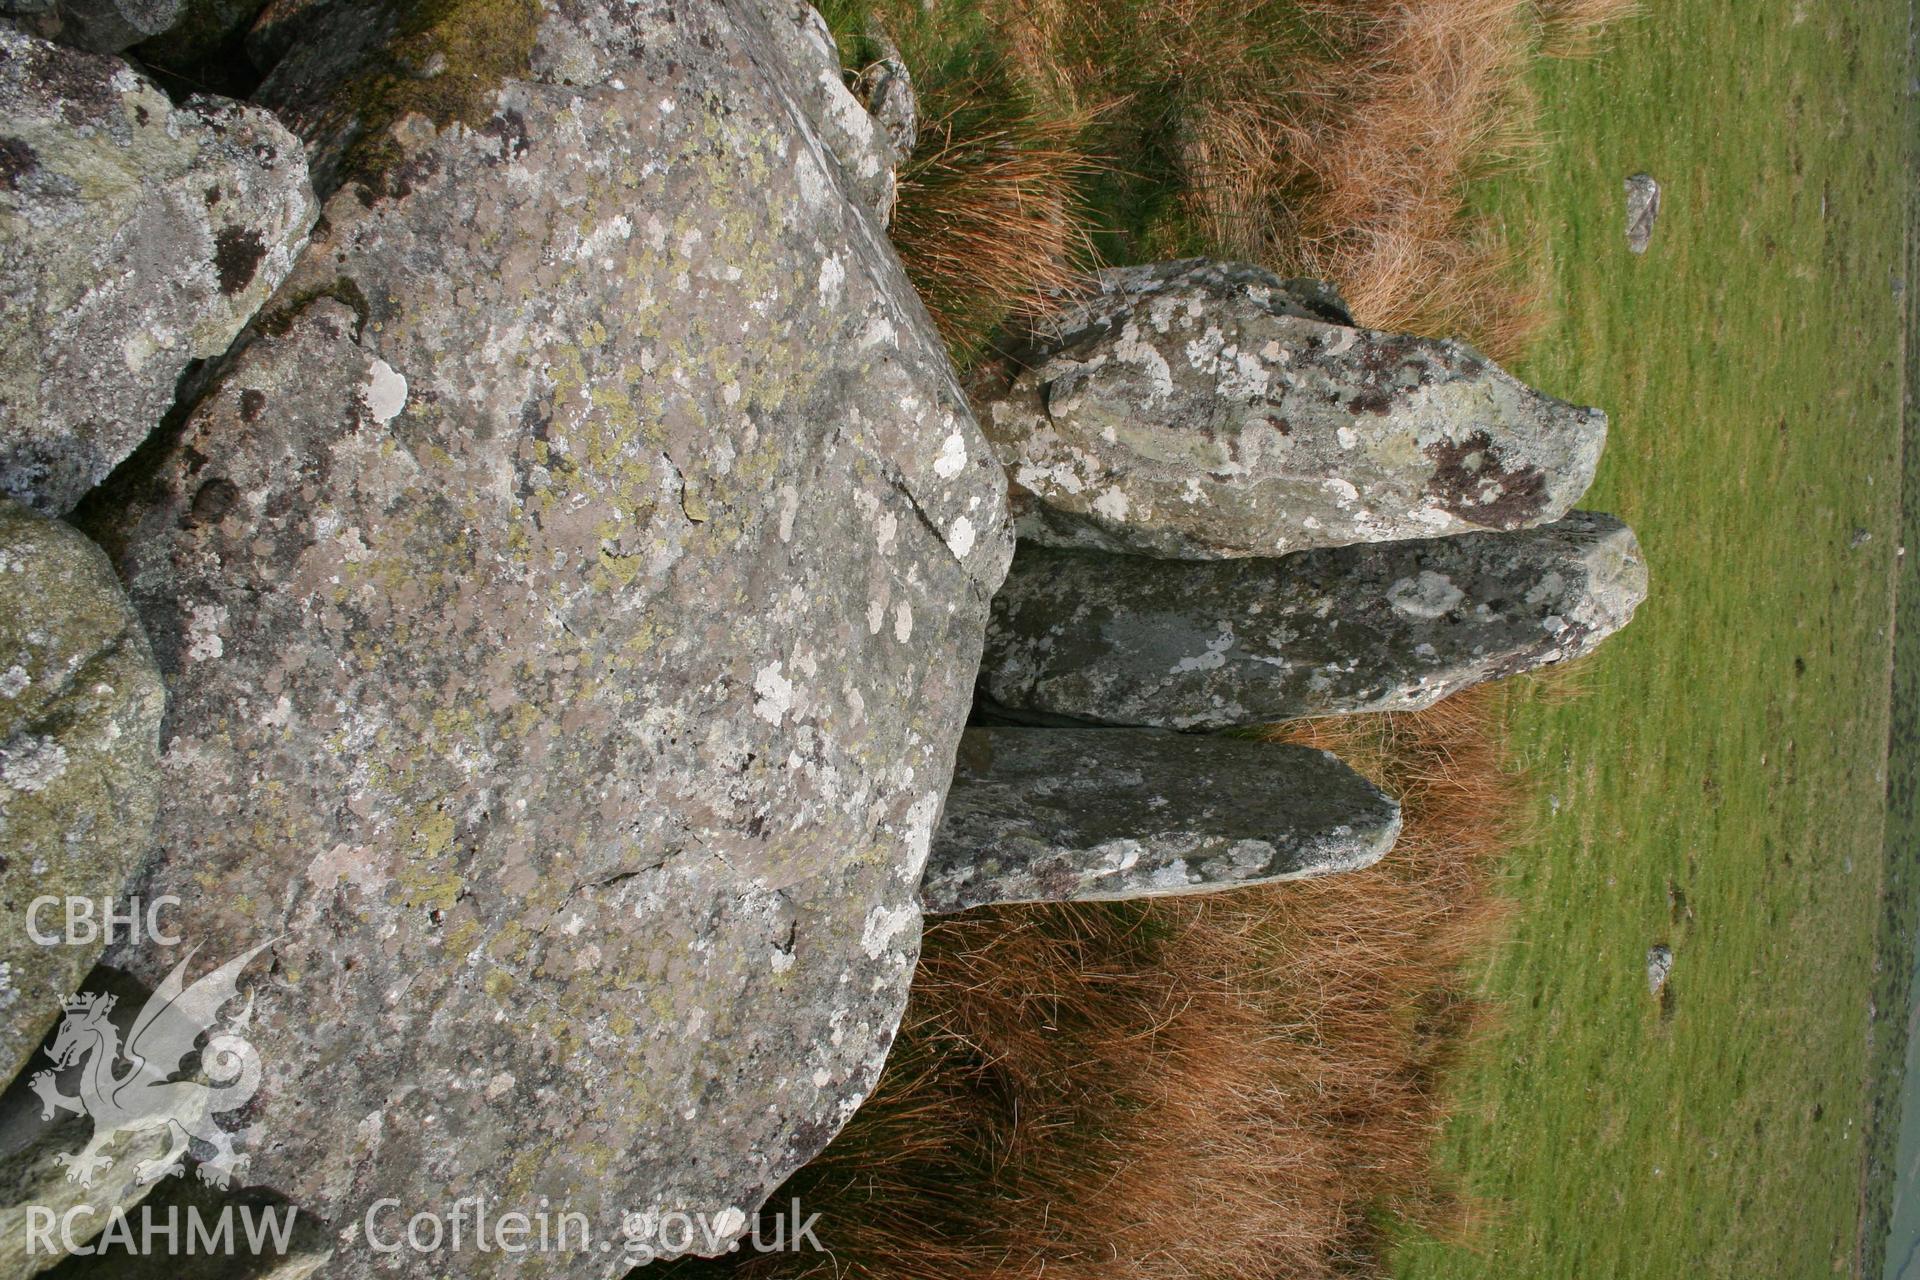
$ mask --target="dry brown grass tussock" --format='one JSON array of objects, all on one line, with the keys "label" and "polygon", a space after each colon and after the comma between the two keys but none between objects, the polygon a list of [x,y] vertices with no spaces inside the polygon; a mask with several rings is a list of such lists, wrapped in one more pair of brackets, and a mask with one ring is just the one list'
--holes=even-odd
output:
[{"label": "dry brown grass tussock", "polygon": [[1034,318],[1045,294],[1071,288],[1090,256],[1081,187],[1095,164],[1082,148],[1088,125],[1080,117],[1005,111],[986,114],[971,105],[980,96],[965,84],[945,87],[934,100],[948,103],[941,115],[922,125],[921,141],[901,172],[895,217],[890,234],[915,285],[950,348],[962,353],[979,347],[1003,321]]},{"label": "dry brown grass tussock", "polygon": [[[1172,187],[1174,209],[1153,211],[1122,252],[1135,259],[1204,252],[1334,281],[1367,325],[1469,340],[1498,360],[1519,355],[1541,316],[1536,267],[1467,204],[1474,181],[1532,159],[1538,123],[1524,74],[1535,56],[1586,53],[1607,24],[1633,9],[1630,0],[1108,0],[980,0],[999,64],[1029,104],[1035,155],[1070,160],[1078,179],[1098,157],[1146,185]],[[1037,292],[1016,282],[1023,262],[1046,288],[1089,258],[1075,252],[1096,219],[1063,188],[1022,167],[1018,216],[967,207],[990,196],[956,167],[903,196],[903,211],[920,226],[901,245],[919,280],[932,281],[936,315],[971,335],[982,315],[1027,307]],[[995,269],[970,282],[951,267],[985,250]],[[946,103],[970,99],[935,88]],[[1004,102],[997,92],[970,101]],[[951,207],[968,220],[946,222]]]}]

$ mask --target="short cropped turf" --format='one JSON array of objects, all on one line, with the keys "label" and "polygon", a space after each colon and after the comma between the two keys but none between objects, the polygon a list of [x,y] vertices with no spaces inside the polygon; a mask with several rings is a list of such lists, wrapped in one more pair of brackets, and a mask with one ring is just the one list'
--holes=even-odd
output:
[{"label": "short cropped turf", "polygon": [[[1906,0],[1666,0],[1614,29],[1597,59],[1544,65],[1533,78],[1551,134],[1537,170],[1496,186],[1490,203],[1516,236],[1545,237],[1555,315],[1518,372],[1533,383],[1612,412],[1612,441],[1589,505],[1619,513],[1638,529],[1653,569],[1653,594],[1631,628],[1599,653],[1576,700],[1523,699],[1514,716],[1512,748],[1537,779],[1536,840],[1509,861],[1504,887],[1518,905],[1509,939],[1485,960],[1480,984],[1504,1014],[1453,1088],[1459,1103],[1444,1157],[1492,1214],[1470,1247],[1406,1240],[1394,1259],[1402,1277],[1806,1277],[1855,1271],[1863,1203],[1885,1192],[1862,1176],[1871,1054],[1899,1032],[1904,1006],[1870,1024],[1880,908],[1891,621],[1900,542],[1903,238],[1913,181]],[[1660,179],[1666,200],[1650,252],[1635,258],[1623,239],[1623,178],[1642,169]],[[1664,999],[1650,997],[1643,966],[1651,945],[1670,945],[1675,963]]]}]

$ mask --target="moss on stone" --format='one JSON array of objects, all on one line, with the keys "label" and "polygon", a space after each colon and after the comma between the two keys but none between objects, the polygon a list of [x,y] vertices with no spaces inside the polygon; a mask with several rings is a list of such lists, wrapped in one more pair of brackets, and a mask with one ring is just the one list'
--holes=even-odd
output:
[{"label": "moss on stone", "polygon": [[542,9],[537,0],[406,0],[384,58],[344,90],[359,115],[362,133],[345,158],[343,175],[372,183],[390,173],[402,156],[390,127],[409,115],[419,114],[441,128],[457,122],[477,127],[491,115],[494,94],[505,81],[527,74],[539,28]]}]

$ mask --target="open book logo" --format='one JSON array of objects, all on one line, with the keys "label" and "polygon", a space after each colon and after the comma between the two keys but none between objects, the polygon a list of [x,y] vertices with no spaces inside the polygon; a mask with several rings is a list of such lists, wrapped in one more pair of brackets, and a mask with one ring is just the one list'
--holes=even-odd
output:
[{"label": "open book logo", "polygon": [[[92,1137],[80,1151],[56,1154],[68,1181],[91,1187],[97,1174],[114,1163],[102,1150],[119,1134],[167,1128],[171,1146],[162,1156],[139,1164],[135,1176],[141,1184],[183,1172],[185,1158],[195,1141],[212,1150],[197,1165],[202,1181],[223,1188],[246,1171],[247,1157],[234,1152],[235,1134],[218,1126],[215,1117],[246,1105],[262,1079],[258,1053],[240,1034],[250,1024],[253,996],[224,1026],[220,1011],[238,997],[239,974],[274,940],[268,940],[187,986],[184,975],[197,947],[190,949],[141,1009],[122,1041],[120,1028],[110,1017],[117,999],[111,995],[84,993],[63,999],[64,1016],[48,1053],[56,1067],[35,1073],[29,1084],[42,1101],[44,1121],[65,1110],[93,1120]],[[80,1066],[78,1095],[60,1093],[55,1071]],[[174,1078],[195,1047],[206,1082]]]}]

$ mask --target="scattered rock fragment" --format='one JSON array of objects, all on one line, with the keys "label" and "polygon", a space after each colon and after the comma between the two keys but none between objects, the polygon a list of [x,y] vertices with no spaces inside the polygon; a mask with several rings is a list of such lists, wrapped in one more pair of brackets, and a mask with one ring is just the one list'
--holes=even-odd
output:
[{"label": "scattered rock fragment", "polygon": [[1281,279],[1258,268],[1196,259],[1102,272],[1096,294],[1067,308],[1011,360],[1011,380],[982,380],[983,424],[1009,471],[1023,540],[1187,560],[1282,553],[1303,549],[1536,525],[1561,517],[1589,486],[1605,440],[1606,416],[1533,391],[1463,344],[1360,329],[1325,285]]},{"label": "scattered rock fragment", "polygon": [[0,26],[0,492],[61,515],[158,426],[190,361],[220,354],[288,271],[316,215],[299,142],[263,110],[199,96],[176,108],[160,90],[117,59],[68,49]]},{"label": "scattered rock fragment", "polygon": [[1401,825],[1398,804],[1328,753],[1301,746],[1138,730],[993,727],[968,729],[929,858],[921,902],[929,912],[949,912],[992,903],[1111,900],[1192,893],[1315,876],[1372,865],[1392,847]]},{"label": "scattered rock fragment", "polygon": [[1673,952],[1667,944],[1656,944],[1649,947],[1646,956],[1645,968],[1647,981],[1650,994],[1660,996],[1671,974],[1673,963]]},{"label": "scattered rock fragment", "polygon": [[[158,737],[166,697],[148,643],[106,556],[75,529],[0,498],[0,919],[0,1079],[18,1072],[60,1014],[59,997],[75,990],[104,947],[101,939],[67,941],[63,900],[83,897],[96,904],[119,894],[128,875],[149,849],[156,805]],[[38,898],[53,898],[55,906],[28,917]]]},{"label": "scattered rock fragment", "polygon": [[1334,713],[1418,709],[1471,685],[1585,654],[1626,623],[1647,592],[1647,569],[1632,531],[1610,516],[1580,512],[1538,529],[1299,552],[1284,558],[1183,563],[1023,545],[993,609],[979,684],[992,708],[1015,719],[1210,729]]},{"label": "scattered rock fragment", "polygon": [[912,154],[918,139],[918,100],[910,71],[899,50],[876,18],[870,22],[868,38],[880,55],[860,72],[855,88],[870,113],[879,124],[889,141],[895,156],[904,159]]},{"label": "scattered rock fragment", "polygon": [[1648,173],[1635,173],[1624,180],[1626,199],[1626,234],[1630,251],[1641,255],[1647,251],[1660,213],[1662,194],[1658,182]]}]

